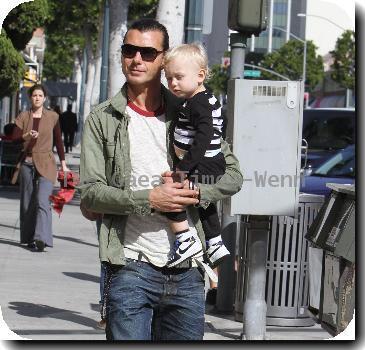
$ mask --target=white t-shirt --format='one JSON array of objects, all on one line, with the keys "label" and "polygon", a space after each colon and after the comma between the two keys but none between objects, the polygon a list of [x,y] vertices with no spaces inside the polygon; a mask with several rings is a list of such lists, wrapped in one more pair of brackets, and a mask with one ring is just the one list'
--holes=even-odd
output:
[{"label": "white t-shirt", "polygon": [[[130,154],[132,171],[131,174],[131,190],[150,189],[161,183],[161,174],[170,169],[167,159],[166,133],[165,114],[156,115],[139,109],[136,105],[128,104],[126,111],[130,118],[128,129],[130,144]],[[166,265],[170,251],[175,240],[175,236],[171,231],[167,217],[163,214],[156,212],[154,214],[147,216],[132,215],[128,216],[125,231],[124,249],[125,257],[137,260],[140,252],[142,253],[142,261],[148,261],[157,266],[162,266]],[[192,231],[196,236],[196,229],[189,223]]]}]

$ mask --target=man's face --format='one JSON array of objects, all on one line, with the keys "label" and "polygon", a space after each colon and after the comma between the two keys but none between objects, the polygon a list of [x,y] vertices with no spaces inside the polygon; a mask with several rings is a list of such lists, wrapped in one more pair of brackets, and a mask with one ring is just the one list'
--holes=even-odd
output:
[{"label": "man's face", "polygon": [[[160,81],[160,76],[162,68],[163,53],[159,53],[154,61],[144,61],[139,50],[133,58],[127,58],[122,56],[122,70],[128,83],[132,85],[143,85],[151,82]],[[124,44],[128,44],[141,47],[152,47],[159,51],[163,51],[163,34],[159,31],[153,31],[141,32],[137,30],[129,30],[124,40]]]}]

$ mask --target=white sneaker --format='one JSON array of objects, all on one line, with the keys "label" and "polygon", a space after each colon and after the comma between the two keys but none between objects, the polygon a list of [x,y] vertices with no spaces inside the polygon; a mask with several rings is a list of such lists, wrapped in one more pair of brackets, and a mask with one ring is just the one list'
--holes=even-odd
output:
[{"label": "white sneaker", "polygon": [[202,247],[201,242],[197,240],[194,236],[191,236],[185,240],[181,242],[178,240],[175,241],[175,244],[174,251],[169,259],[167,263],[167,267],[172,267],[177,265],[189,258],[195,256],[202,251]]},{"label": "white sneaker", "polygon": [[223,241],[219,241],[209,246],[206,252],[207,258],[209,263],[212,268],[214,268],[221,263],[224,258],[230,255],[230,253],[223,243]]}]

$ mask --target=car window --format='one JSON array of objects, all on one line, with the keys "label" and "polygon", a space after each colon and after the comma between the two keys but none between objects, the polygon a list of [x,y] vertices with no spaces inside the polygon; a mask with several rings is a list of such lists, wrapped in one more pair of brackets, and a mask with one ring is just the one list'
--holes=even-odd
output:
[{"label": "car window", "polygon": [[318,112],[312,115],[304,115],[303,128],[303,137],[307,140],[309,149],[331,150],[342,149],[354,143],[354,137],[355,133],[353,119],[351,116],[347,117],[343,116],[330,116],[327,110],[326,113],[322,112]]},{"label": "car window", "polygon": [[327,161],[314,172],[314,175],[318,175],[332,177],[355,177],[355,157],[353,149],[350,151],[342,151],[338,153]]}]

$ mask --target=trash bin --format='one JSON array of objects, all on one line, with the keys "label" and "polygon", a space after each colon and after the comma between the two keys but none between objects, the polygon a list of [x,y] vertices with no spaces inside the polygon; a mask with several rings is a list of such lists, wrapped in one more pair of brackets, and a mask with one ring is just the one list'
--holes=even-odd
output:
[{"label": "trash bin", "polygon": [[329,197],[324,204],[312,225],[308,230],[307,237],[315,247],[323,249],[324,252],[321,285],[321,293],[319,313],[319,318],[323,327],[327,329],[331,334],[336,335],[342,332],[347,326],[352,319],[355,305],[355,185],[348,185],[328,184],[332,191]]},{"label": "trash bin", "polygon": [[[309,297],[308,292],[308,241],[304,238],[308,228],[313,221],[324,201],[324,196],[300,194],[298,219],[286,216],[272,216],[271,221],[267,255],[266,288],[267,317],[266,324],[276,326],[309,326],[314,324],[314,320],[307,311]],[[243,307],[246,295],[248,274],[246,257],[249,216],[242,216],[241,231],[239,241],[237,278],[235,302],[235,321],[243,321]]]}]

